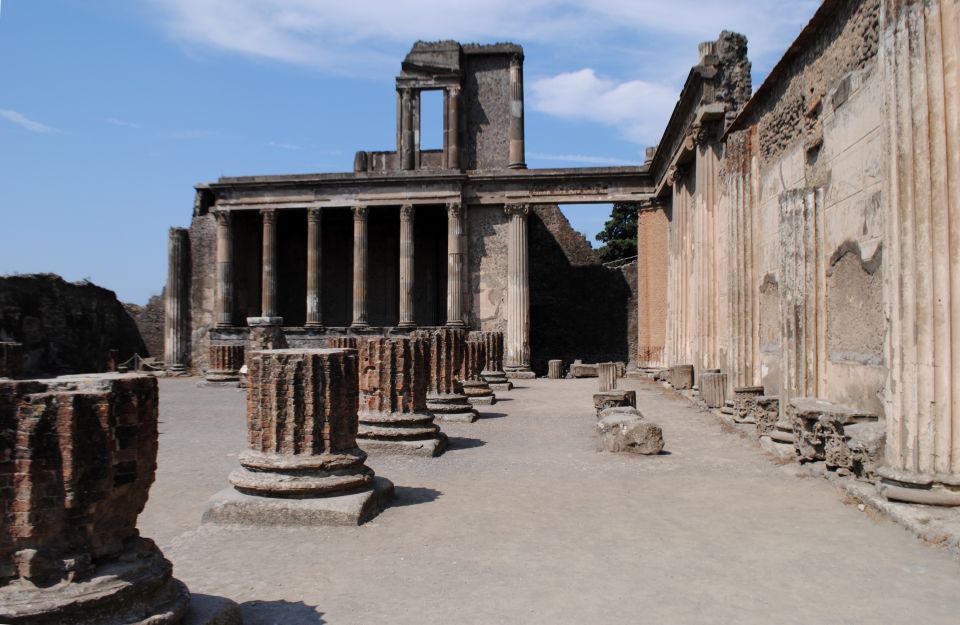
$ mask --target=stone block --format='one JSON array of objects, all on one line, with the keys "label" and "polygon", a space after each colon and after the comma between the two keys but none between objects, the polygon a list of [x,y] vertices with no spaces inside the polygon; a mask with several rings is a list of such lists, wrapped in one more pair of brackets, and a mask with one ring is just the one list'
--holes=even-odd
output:
[{"label": "stone block", "polygon": [[602,450],[613,452],[625,452],[646,455],[653,455],[658,454],[663,450],[664,444],[662,430],[660,426],[635,415],[622,413],[610,415],[599,420],[597,425],[599,436],[599,443]]},{"label": "stone block", "polygon": [[359,395],[358,355],[354,349],[324,349],[314,350],[285,349],[253,351],[248,354],[247,428],[249,448],[239,455],[241,468],[230,474],[229,480],[238,495],[225,490],[210,500],[203,521],[225,523],[276,524],[275,516],[305,524],[360,524],[377,514],[385,504],[391,489],[384,486],[378,491],[374,483],[374,471],[364,464],[368,455],[357,446]]},{"label": "stone block", "polygon": [[[882,434],[884,425],[876,415],[863,414],[849,408],[825,400],[813,398],[794,398],[788,404],[786,417],[793,429],[794,443],[800,461],[823,461],[828,468],[845,471],[859,475],[872,474],[882,458],[883,442],[886,434]],[[851,439],[851,435],[855,435],[857,439]]]},{"label": "stone block", "polygon": [[0,619],[4,624],[91,623],[119,625],[147,622],[158,625],[179,624],[188,608],[189,595],[184,585],[171,577],[171,565],[152,541],[139,536],[135,522],[145,503],[155,475],[157,448],[158,386],[155,377],[135,374],[99,374],[38,380],[0,381],[0,485],[4,485],[0,505]]},{"label": "stone block", "polygon": [[548,379],[562,379],[564,375],[563,371],[564,367],[564,364],[562,360],[548,360]]},{"label": "stone block", "polygon": [[670,374],[669,381],[675,390],[688,390],[693,388],[694,382],[694,369],[693,365],[675,365],[670,368]]},{"label": "stone block", "polygon": [[727,376],[717,369],[715,370],[703,370],[700,375],[699,388],[702,400],[708,408],[722,408],[726,401],[726,392]]},{"label": "stone block", "polygon": [[593,401],[596,412],[599,415],[604,409],[618,407],[627,407],[636,408],[636,391],[632,390],[613,390],[611,391],[601,392],[593,395]]},{"label": "stone block", "polygon": [[578,360],[573,363],[570,368],[569,377],[574,378],[583,378],[598,377],[599,372],[597,364],[584,364]]}]

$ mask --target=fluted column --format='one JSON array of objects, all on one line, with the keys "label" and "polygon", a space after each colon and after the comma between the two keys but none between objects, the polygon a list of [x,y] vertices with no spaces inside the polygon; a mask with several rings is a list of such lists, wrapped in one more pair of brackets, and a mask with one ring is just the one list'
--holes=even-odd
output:
[{"label": "fluted column", "polygon": [[408,88],[401,89],[401,152],[400,157],[401,169],[406,170],[410,170],[414,169],[414,134],[415,130],[413,120],[413,97],[412,90]]},{"label": "fluted column", "polygon": [[447,286],[447,320],[446,325],[450,327],[464,327],[463,312],[464,288],[464,259],[465,243],[464,220],[464,205],[459,202],[452,202],[447,204],[448,220],[448,263]]},{"label": "fluted column", "polygon": [[526,168],[525,157],[524,122],[523,71],[523,57],[518,54],[511,58],[509,74],[510,84],[510,119],[509,134],[510,138],[509,149],[509,168]]},{"label": "fluted column", "polygon": [[448,88],[446,92],[447,105],[446,110],[447,115],[446,126],[447,132],[446,155],[446,167],[449,169],[460,169],[459,150],[459,107],[460,93],[461,89],[459,85],[455,85]]},{"label": "fluted column", "polygon": [[407,328],[415,326],[414,309],[414,205],[406,204],[400,208],[400,233],[399,312],[399,320],[398,327]]},{"label": "fluted column", "polygon": [[312,208],[307,211],[307,287],[306,302],[306,327],[322,327],[321,287],[322,275],[322,256],[321,251],[322,229],[321,225],[322,213],[320,208]]},{"label": "fluted column", "polygon": [[352,327],[363,328],[368,326],[367,309],[367,271],[368,249],[368,206],[354,206],[353,211],[354,218],[353,275],[353,316]]},{"label": "fluted column", "polygon": [[261,317],[268,318],[277,318],[276,293],[276,211],[272,209],[265,209],[261,211],[262,223],[262,274],[261,297]]},{"label": "fluted column", "polygon": [[885,90],[885,127],[888,162],[886,235],[883,252],[890,329],[889,362],[885,404],[887,434],[885,466],[881,470],[881,491],[890,499],[929,504],[960,505],[960,227],[960,50],[960,3],[956,0],[901,1],[884,0],[880,56]]},{"label": "fluted column", "polygon": [[186,306],[189,299],[189,293],[187,288],[189,265],[189,234],[186,228],[170,228],[168,243],[168,280],[165,295],[165,327],[164,360],[167,368],[173,371],[182,371],[186,369],[187,351],[187,340],[189,329]]},{"label": "fluted column", "polygon": [[230,212],[225,210],[217,210],[214,214],[217,222],[216,273],[215,315],[217,327],[233,327],[233,247],[232,216]]},{"label": "fluted column", "polygon": [[530,321],[529,266],[527,231],[527,221],[531,206],[527,204],[506,204],[505,210],[510,219],[508,229],[507,305],[507,327],[504,368],[508,377],[521,378],[533,377],[530,367],[530,350],[529,341]]}]

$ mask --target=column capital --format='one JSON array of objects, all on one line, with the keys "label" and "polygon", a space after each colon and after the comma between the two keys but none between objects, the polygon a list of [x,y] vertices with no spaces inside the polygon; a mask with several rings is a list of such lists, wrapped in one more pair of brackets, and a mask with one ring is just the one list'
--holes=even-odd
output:
[{"label": "column capital", "polygon": [[317,223],[321,220],[322,210],[320,207],[308,208],[307,216],[308,222],[312,222]]},{"label": "column capital", "polygon": [[529,214],[531,209],[531,205],[524,203],[508,203],[504,205],[504,210],[508,216],[513,216],[515,215],[526,218]]},{"label": "column capital", "polygon": [[228,210],[218,208],[218,209],[211,212],[219,225],[224,226],[230,226],[232,221],[232,212]]},{"label": "column capital", "polygon": [[462,89],[461,85],[457,84],[453,84],[446,87],[448,94],[452,96],[459,96]]},{"label": "column capital", "polygon": [[260,213],[262,217],[264,222],[272,224],[276,222],[276,209],[270,208],[260,209]]},{"label": "column capital", "polygon": [[460,218],[463,213],[463,203],[459,201],[454,201],[452,202],[448,202],[446,206],[449,217],[454,218]]},{"label": "column capital", "polygon": [[365,205],[360,205],[351,207],[355,221],[366,221],[369,211],[369,207]]},{"label": "column capital", "polygon": [[406,221],[410,221],[414,219],[415,208],[413,204],[403,204],[400,208],[400,216],[401,220]]}]

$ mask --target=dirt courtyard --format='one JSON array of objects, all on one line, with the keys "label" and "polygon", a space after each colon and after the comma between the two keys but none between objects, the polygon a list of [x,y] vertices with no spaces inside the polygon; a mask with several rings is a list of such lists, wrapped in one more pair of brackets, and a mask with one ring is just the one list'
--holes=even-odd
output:
[{"label": "dirt courtyard", "polygon": [[867,516],[825,480],[796,477],[790,467],[777,466],[750,442],[722,430],[717,420],[652,382],[623,380],[621,386],[638,390],[638,408],[663,426],[667,453],[650,458],[596,452],[591,398],[597,380],[530,380],[481,411],[481,420],[473,424],[441,424],[452,445],[442,458],[372,457],[368,464],[397,485],[395,504],[362,528],[327,527],[304,529],[218,527],[199,523],[206,500],[223,487],[245,443],[244,393],[232,388],[197,388],[195,379],[161,380],[159,473],[139,525],[142,534],[155,539],[174,565],[174,573],[196,594],[226,596],[240,603],[247,625],[507,624],[734,623],[739,624],[916,623],[954,625],[960,621],[960,564],[945,550],[926,546],[900,527]]}]

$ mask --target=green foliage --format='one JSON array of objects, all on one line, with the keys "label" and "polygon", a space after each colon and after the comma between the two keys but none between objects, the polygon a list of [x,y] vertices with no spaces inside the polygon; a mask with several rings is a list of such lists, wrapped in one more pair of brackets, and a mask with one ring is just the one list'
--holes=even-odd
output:
[{"label": "green foliage", "polygon": [[637,238],[638,216],[637,207],[631,203],[614,203],[610,219],[606,222],[603,230],[595,236],[597,240],[605,244],[597,250],[603,263],[605,263],[635,256],[637,252]]}]

